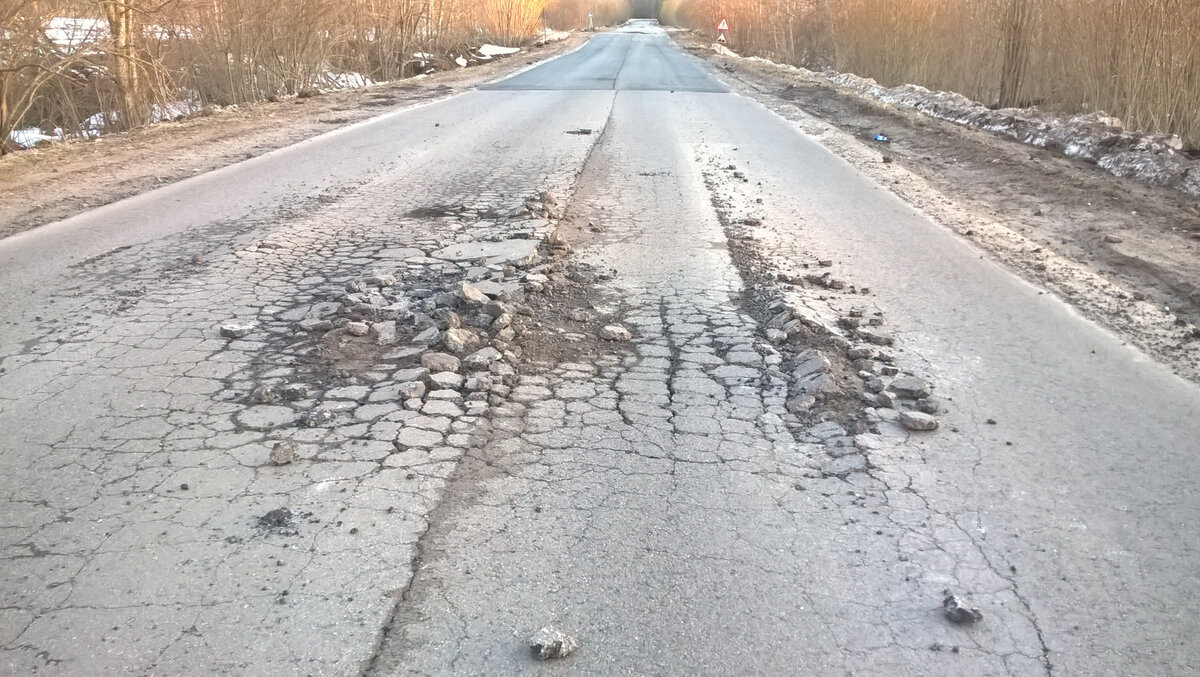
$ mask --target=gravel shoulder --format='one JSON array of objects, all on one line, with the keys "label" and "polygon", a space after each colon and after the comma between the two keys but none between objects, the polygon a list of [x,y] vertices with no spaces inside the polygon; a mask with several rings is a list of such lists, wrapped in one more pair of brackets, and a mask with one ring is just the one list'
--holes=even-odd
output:
[{"label": "gravel shoulder", "polygon": [[[716,54],[698,35],[676,30],[672,36],[683,48],[718,67],[724,79],[740,94],[753,98],[785,118],[932,219],[970,241],[1035,284],[1067,300],[1083,314],[1113,330],[1189,379],[1200,380],[1200,221],[1200,201],[1178,192],[1112,176],[1092,165],[987,132],[964,127],[878,102],[783,66]],[[891,138],[886,145],[872,141],[873,135],[883,132]]]},{"label": "gravel shoulder", "polygon": [[225,108],[206,116],[195,116],[179,122],[166,122],[89,141],[74,141],[0,157],[0,238],[69,217],[87,210],[300,142],[338,128],[393,111],[436,100],[512,74],[535,63],[569,52],[588,40],[584,34],[574,34],[568,39],[551,43],[485,65],[359,88],[335,91],[310,98],[298,98]]}]

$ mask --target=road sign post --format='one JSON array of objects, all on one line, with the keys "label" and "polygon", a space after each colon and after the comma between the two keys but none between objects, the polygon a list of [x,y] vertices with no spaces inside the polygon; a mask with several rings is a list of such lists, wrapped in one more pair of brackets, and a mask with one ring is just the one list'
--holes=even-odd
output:
[{"label": "road sign post", "polygon": [[729,25],[726,19],[723,16],[722,18],[716,27],[717,35],[716,41],[720,43],[725,43],[727,42],[725,33],[730,30]]}]

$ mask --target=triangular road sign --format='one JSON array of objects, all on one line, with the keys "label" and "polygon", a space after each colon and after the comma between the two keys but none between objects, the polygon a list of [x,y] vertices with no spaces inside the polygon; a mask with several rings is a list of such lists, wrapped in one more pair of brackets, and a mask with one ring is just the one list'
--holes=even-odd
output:
[{"label": "triangular road sign", "polygon": [[717,42],[721,43],[725,43],[726,41],[725,35],[724,32],[720,32],[722,33],[719,33],[717,38]]},{"label": "triangular road sign", "polygon": [[730,29],[726,19],[722,18],[716,29],[718,31],[729,31]]}]

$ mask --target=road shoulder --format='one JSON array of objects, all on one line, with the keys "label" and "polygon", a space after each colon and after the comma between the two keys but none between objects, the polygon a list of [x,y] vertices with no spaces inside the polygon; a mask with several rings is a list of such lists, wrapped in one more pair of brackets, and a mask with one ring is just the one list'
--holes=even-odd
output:
[{"label": "road shoulder", "polygon": [[[779,65],[718,55],[695,34],[673,30],[672,36],[683,48],[714,66],[734,91],[761,103],[939,224],[963,237],[1035,284],[1065,299],[1080,311],[1193,381],[1200,381],[1200,240],[1200,203],[1180,193],[1114,177],[1093,166],[985,132],[969,129],[883,104]],[[871,140],[880,131],[891,138],[885,146]]]}]

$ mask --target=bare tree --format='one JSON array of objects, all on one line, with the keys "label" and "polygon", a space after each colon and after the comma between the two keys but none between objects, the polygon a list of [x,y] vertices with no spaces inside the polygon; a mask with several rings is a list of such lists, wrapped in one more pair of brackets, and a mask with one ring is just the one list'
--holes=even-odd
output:
[{"label": "bare tree", "polygon": [[1021,90],[1028,62],[1029,27],[1031,11],[1027,0],[1007,0],[1003,24],[1003,57],[1000,80],[998,106],[1003,107],[1019,106]]},{"label": "bare tree", "polygon": [[22,122],[44,88],[67,73],[83,56],[82,48],[90,36],[76,36],[62,45],[46,35],[46,28],[54,13],[53,8],[47,3],[34,0],[7,0],[0,5],[0,48],[0,154],[6,154],[16,149],[11,140],[12,131]]}]

